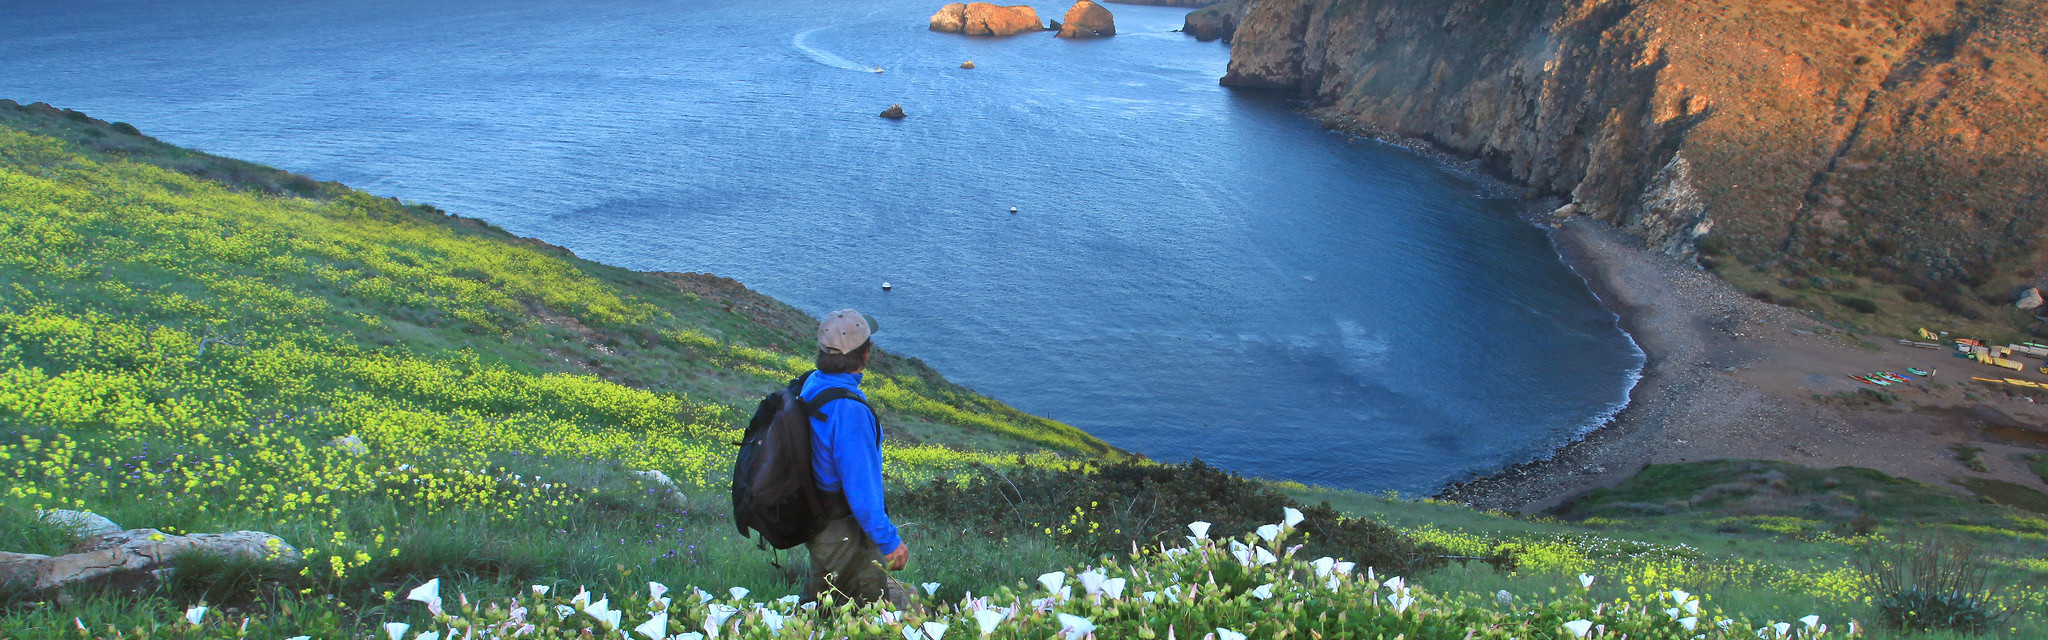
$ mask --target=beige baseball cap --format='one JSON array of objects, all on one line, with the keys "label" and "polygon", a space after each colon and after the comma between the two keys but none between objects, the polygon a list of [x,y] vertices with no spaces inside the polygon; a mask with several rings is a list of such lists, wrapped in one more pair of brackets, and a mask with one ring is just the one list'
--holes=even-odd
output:
[{"label": "beige baseball cap", "polygon": [[821,349],[828,353],[849,353],[867,342],[875,331],[873,321],[857,311],[849,308],[827,314],[820,324],[818,339]]}]

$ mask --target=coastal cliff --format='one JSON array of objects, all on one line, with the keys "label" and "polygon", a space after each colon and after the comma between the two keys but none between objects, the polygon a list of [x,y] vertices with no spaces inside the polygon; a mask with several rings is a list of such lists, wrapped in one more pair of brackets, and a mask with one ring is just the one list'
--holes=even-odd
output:
[{"label": "coastal cliff", "polygon": [[1311,101],[1317,116],[1357,130],[1424,139],[1452,152],[1478,158],[1515,180],[1570,199],[1574,210],[1633,232],[1655,250],[1727,269],[1739,262],[1793,289],[1809,286],[1835,291],[1882,287],[1886,296],[1929,301],[1955,312],[2038,279],[2048,261],[2041,235],[2048,218],[2048,107],[2048,1],[1698,2],[1671,0],[1259,0],[1236,27],[1226,85],[1287,91]]}]

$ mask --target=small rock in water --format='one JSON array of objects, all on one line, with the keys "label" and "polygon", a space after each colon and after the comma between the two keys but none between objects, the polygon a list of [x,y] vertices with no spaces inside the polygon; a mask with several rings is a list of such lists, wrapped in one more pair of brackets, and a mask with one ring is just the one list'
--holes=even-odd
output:
[{"label": "small rock in water", "polygon": [[961,63],[960,68],[967,69],[973,69],[976,67],[975,63],[971,60]]},{"label": "small rock in water", "polygon": [[900,104],[892,104],[892,106],[882,112],[879,117],[891,119],[902,119],[907,116]]}]

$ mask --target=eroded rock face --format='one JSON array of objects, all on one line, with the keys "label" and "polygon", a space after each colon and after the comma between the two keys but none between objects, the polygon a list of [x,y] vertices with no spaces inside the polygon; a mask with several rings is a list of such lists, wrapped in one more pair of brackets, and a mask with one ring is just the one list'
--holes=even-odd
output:
[{"label": "eroded rock face", "polygon": [[2015,307],[2022,310],[2030,310],[2042,307],[2044,300],[2039,288],[2029,288],[2022,292],[2015,304]]},{"label": "eroded rock face", "polygon": [[1033,8],[1025,5],[1005,6],[977,2],[968,4],[964,11],[962,32],[966,35],[1003,36],[1043,30],[1043,25]]},{"label": "eroded rock face", "polygon": [[964,25],[965,3],[952,3],[943,6],[939,11],[931,16],[929,24],[929,30],[953,33],[962,33]]},{"label": "eroded rock face", "polygon": [[276,536],[264,532],[245,531],[217,534],[166,535],[155,529],[134,529],[114,533],[92,540],[82,551],[55,557],[32,554],[0,553],[0,580],[37,589],[47,589],[119,573],[155,571],[180,555],[197,552],[241,559],[274,561],[284,563],[297,562],[302,557],[299,551]]},{"label": "eroded rock face", "polygon": [[1641,233],[1648,245],[1684,256],[1709,234],[1743,263],[1838,268],[1865,275],[1952,282],[2039,257],[2038,239],[2048,227],[2048,96],[2048,0],[1903,0],[1884,12],[1855,3],[1797,0],[1734,11],[1688,0],[1495,2],[1480,0],[1259,0],[1236,27],[1226,85],[1288,91],[1313,101],[1316,115],[1364,130],[1419,138],[1486,161],[1520,181],[1579,204],[1583,213]]},{"label": "eroded rock face", "polygon": [[1113,14],[1105,8],[1091,0],[1078,0],[1065,14],[1056,37],[1069,38],[1103,37],[1116,35]]},{"label": "eroded rock face", "polygon": [[1199,41],[1222,40],[1229,43],[1245,14],[1257,0],[1243,0],[1215,5],[1189,12],[1184,19],[1183,32],[1194,37]]}]

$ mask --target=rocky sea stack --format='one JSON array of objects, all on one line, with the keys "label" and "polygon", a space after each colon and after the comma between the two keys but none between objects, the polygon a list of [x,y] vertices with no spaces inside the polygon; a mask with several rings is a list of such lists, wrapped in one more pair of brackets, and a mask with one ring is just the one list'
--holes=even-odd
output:
[{"label": "rocky sea stack", "polygon": [[930,17],[929,28],[934,31],[983,36],[1003,36],[1045,30],[1034,9],[1026,5],[1000,6],[989,3],[949,3]]},{"label": "rocky sea stack", "polygon": [[1056,36],[1062,38],[1081,38],[1114,36],[1116,32],[1112,13],[1092,0],[1078,0],[1066,13]]},{"label": "rocky sea stack", "polygon": [[1226,85],[1287,91],[1314,102],[1319,117],[1355,129],[1424,139],[1453,151],[1482,159],[1524,183],[1575,201],[1583,212],[1633,232],[1654,249],[1730,269],[1755,267],[1791,292],[1822,275],[1957,312],[1974,311],[1978,298],[2011,300],[2011,288],[2036,280],[2048,256],[2042,239],[2048,220],[2048,62],[2048,1],[1912,0],[1876,5],[1809,0],[1747,5],[1745,10],[1677,0],[1613,3],[1590,0],[1518,2],[1383,0],[1260,0],[1236,27]]},{"label": "rocky sea stack", "polygon": [[900,104],[893,104],[878,115],[883,118],[890,119],[902,119],[907,116]]}]

